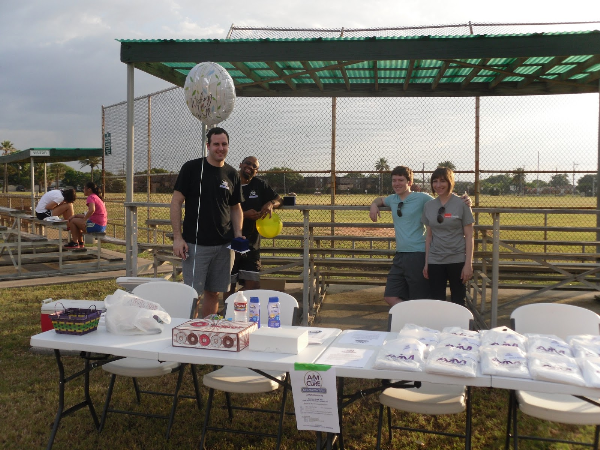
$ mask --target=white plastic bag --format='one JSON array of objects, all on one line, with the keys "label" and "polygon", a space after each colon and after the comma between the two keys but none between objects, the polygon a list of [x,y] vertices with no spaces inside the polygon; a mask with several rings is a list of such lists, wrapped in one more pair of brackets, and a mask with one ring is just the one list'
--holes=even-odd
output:
[{"label": "white plastic bag", "polygon": [[577,360],[583,375],[586,385],[591,387],[600,388],[600,357],[587,357],[585,358],[581,358]]},{"label": "white plastic bag", "polygon": [[469,330],[458,327],[445,327],[442,331],[440,339],[441,340],[451,336],[456,336],[467,337],[473,339],[480,340],[480,335],[478,331]]},{"label": "white plastic bag", "polygon": [[163,323],[171,323],[171,316],[157,303],[149,301],[119,289],[114,294],[110,295],[105,298],[106,315],[105,320],[107,331],[111,333],[123,335],[150,334],[160,334],[163,330]]},{"label": "white plastic bag", "polygon": [[493,375],[520,378],[531,378],[528,366],[526,354],[517,348],[494,346],[496,347],[483,347],[480,351],[480,361],[482,374],[487,375]]},{"label": "white plastic bag", "polygon": [[537,334],[526,334],[527,340],[527,351],[528,355],[536,353],[548,354],[552,355],[572,357],[573,356],[569,345],[562,339],[555,335]]},{"label": "white plastic bag", "polygon": [[577,358],[600,357],[600,336],[596,335],[577,335],[573,336],[567,336],[566,342],[570,344],[572,349],[573,355],[576,359]]},{"label": "white plastic bag", "polygon": [[458,350],[459,351],[472,352],[478,356],[479,356],[480,340],[477,338],[466,337],[454,335],[445,335],[448,337],[441,339],[439,343],[435,345],[436,349],[444,347],[450,349]]},{"label": "white plastic bag", "polygon": [[525,352],[527,339],[526,337],[506,327],[498,327],[488,330],[484,330],[480,332],[481,340],[481,347],[492,347],[496,346],[503,347],[510,347],[517,348]]},{"label": "white plastic bag", "polygon": [[462,377],[474,377],[477,375],[478,357],[474,352],[466,352],[446,347],[432,349],[427,359],[424,370],[428,373],[452,375]]},{"label": "white plastic bag", "polygon": [[569,357],[538,353],[527,356],[529,370],[533,379],[537,380],[555,382],[581,386],[585,386],[585,382],[579,367],[574,358]]},{"label": "white plastic bag", "polygon": [[411,323],[407,323],[400,331],[398,337],[400,339],[409,338],[413,338],[418,340],[426,345],[433,345],[439,343],[440,331],[432,329],[426,327],[422,327]]},{"label": "white plastic bag", "polygon": [[373,368],[376,369],[392,369],[410,371],[422,371],[425,358],[426,345],[416,339],[410,338],[398,339],[386,342],[378,352]]}]

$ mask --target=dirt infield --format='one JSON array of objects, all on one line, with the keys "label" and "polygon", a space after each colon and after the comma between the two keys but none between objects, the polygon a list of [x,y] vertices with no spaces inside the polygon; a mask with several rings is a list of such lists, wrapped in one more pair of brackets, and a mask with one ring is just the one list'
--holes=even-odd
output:
[{"label": "dirt infield", "polygon": [[[315,326],[324,326],[345,329],[387,330],[388,313],[389,308],[383,300],[384,286],[364,286],[330,285],[323,305],[315,321]],[[600,301],[597,297],[598,293],[590,291],[549,291],[532,298],[523,304],[549,302],[564,303],[589,309],[600,314]],[[531,292],[531,290],[519,289],[504,289],[499,292],[498,326],[506,326],[510,324],[510,313],[521,304],[509,305],[503,309],[502,305]]]}]

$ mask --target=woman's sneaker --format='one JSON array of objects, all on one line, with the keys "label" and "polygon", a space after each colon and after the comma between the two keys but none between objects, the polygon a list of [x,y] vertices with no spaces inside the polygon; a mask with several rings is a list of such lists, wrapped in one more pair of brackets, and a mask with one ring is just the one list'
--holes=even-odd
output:
[{"label": "woman's sneaker", "polygon": [[80,248],[79,245],[80,244],[73,241],[70,242],[63,247],[66,249],[76,249]]},{"label": "woman's sneaker", "polygon": [[80,241],[78,244],[79,248],[85,248],[85,245],[83,241]]}]

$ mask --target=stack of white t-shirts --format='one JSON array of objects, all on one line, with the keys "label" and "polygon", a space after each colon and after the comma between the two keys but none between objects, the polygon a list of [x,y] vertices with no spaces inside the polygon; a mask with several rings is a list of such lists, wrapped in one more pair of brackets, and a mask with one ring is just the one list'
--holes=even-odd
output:
[{"label": "stack of white t-shirts", "polygon": [[573,357],[577,358],[594,357],[600,357],[600,335],[576,335],[574,336],[567,336],[566,342],[571,346]]},{"label": "stack of white t-shirts", "polygon": [[528,367],[526,353],[526,337],[506,327],[498,327],[493,329],[482,331],[481,333],[480,361],[482,374],[521,378],[531,378]]},{"label": "stack of white t-shirts", "polygon": [[526,353],[526,346],[527,338],[511,329],[506,327],[497,327],[489,330],[484,330],[480,332],[481,342],[481,347],[502,347],[517,348]]},{"label": "stack of white t-shirts", "polygon": [[414,338],[405,337],[386,342],[378,352],[373,368],[378,369],[391,369],[409,371],[422,371],[425,360],[425,354],[427,347],[425,344]]},{"label": "stack of white t-shirts", "polygon": [[416,339],[421,342],[427,346],[435,345],[439,342],[440,336],[440,331],[410,323],[406,323],[400,331],[398,335],[399,339],[406,338],[412,338]]},{"label": "stack of white t-shirts", "polygon": [[577,361],[572,357],[572,353],[569,346],[565,341],[558,337],[553,335],[528,334],[528,365],[532,378],[538,380],[556,382],[575,385],[584,386],[585,382],[578,365]]},{"label": "stack of white t-shirts", "polygon": [[600,387],[600,336],[596,335],[576,335],[567,337],[566,342],[570,344],[574,356],[582,373],[584,379],[587,386],[596,387]]},{"label": "stack of white t-shirts", "polygon": [[464,377],[474,377],[477,375],[478,355],[478,351],[480,343],[478,333],[454,328],[450,331],[446,330],[440,336],[440,340],[429,353],[425,366],[425,371],[428,373],[443,374]]},{"label": "stack of white t-shirts", "polygon": [[467,330],[459,327],[445,327],[442,331],[442,337],[447,337],[448,335],[452,335],[465,337],[474,338],[480,341],[480,335],[478,331],[471,330]]}]

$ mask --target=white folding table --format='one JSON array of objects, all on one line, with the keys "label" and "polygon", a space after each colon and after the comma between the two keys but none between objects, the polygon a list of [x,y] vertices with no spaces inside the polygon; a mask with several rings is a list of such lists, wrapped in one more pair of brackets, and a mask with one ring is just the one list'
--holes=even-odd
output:
[{"label": "white folding table", "polygon": [[[61,418],[87,406],[97,429],[99,422],[89,394],[89,373],[93,369],[120,358],[127,357],[195,364],[225,365],[249,368],[264,376],[271,377],[262,371],[275,370],[289,372],[293,370],[295,363],[313,363],[332,342],[341,331],[337,329],[321,344],[308,346],[297,355],[289,354],[257,352],[246,349],[236,352],[177,347],[172,347],[172,329],[190,319],[172,318],[171,324],[166,324],[162,334],[125,336],[108,333],[104,326],[99,326],[96,331],[80,336],[60,334],[50,330],[31,337],[30,344],[35,347],[53,349],[59,369],[59,405],[47,449],[51,449]],[[64,391],[65,383],[84,375],[84,400],[64,411]],[[60,350],[77,351],[81,352],[85,362],[85,369],[66,377],[61,359]],[[90,358],[90,354],[112,355],[117,358],[104,358],[97,360]]]},{"label": "white folding table", "polygon": [[[335,366],[336,374],[338,378],[338,407],[340,432],[338,436],[340,449],[344,449],[342,418],[343,408],[368,395],[376,394],[390,387],[407,388],[419,388],[421,382],[426,382],[443,384],[464,385],[470,387],[492,387],[492,381],[491,376],[481,374],[478,367],[478,373],[476,377],[462,377],[446,375],[433,374],[422,372],[374,369],[373,367],[380,347],[356,343],[350,347],[372,350],[373,353],[364,367]],[[386,384],[346,395],[344,391],[344,378],[376,379],[385,380],[398,380],[390,384]],[[345,330],[335,339],[330,348],[341,348],[350,346],[341,342],[347,334],[357,330]],[[386,340],[397,339],[398,332],[368,332],[385,336]],[[335,438],[334,434],[328,434],[326,446],[328,449],[332,448]],[[320,448],[321,435],[317,432],[317,448]]]},{"label": "white folding table", "polygon": [[[149,335],[119,335],[108,333],[104,326],[99,326],[97,330],[80,336],[57,333],[51,330],[32,336],[29,343],[34,347],[53,349],[59,369],[59,403],[47,449],[51,449],[59,425],[62,418],[78,410],[87,406],[97,430],[99,426],[99,421],[89,394],[89,373],[95,368],[124,357],[133,357],[147,359],[158,360],[159,351],[171,344],[171,332],[172,328],[188,320],[186,319],[173,318],[171,324],[165,324],[165,328],[161,334]],[[84,400],[66,410],[64,410],[64,395],[66,383],[80,377],[84,376]],[[84,369],[67,376],[65,372],[61,357],[61,351],[79,351],[84,361]],[[91,354],[97,354],[104,355],[97,358],[92,357]],[[111,359],[106,355],[114,355]]]}]

